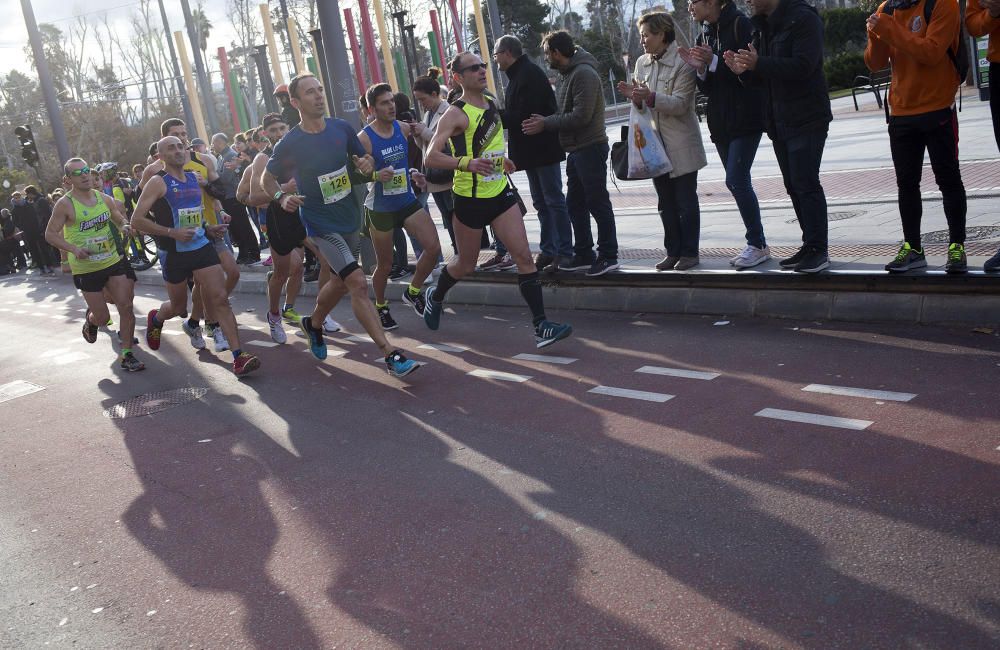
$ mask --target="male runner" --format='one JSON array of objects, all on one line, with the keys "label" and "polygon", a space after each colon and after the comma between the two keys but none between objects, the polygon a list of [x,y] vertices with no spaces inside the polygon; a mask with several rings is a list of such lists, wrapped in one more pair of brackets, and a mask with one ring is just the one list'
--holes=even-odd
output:
[{"label": "male runner", "polygon": [[[450,263],[442,270],[437,286],[427,291],[424,321],[431,330],[438,329],[445,296],[458,280],[474,270],[478,257],[480,237],[484,228],[491,224],[498,238],[504,242],[517,265],[520,292],[532,312],[536,346],[541,349],[571,335],[572,326],[547,320],[538,272],[532,259],[523,222],[524,211],[517,195],[510,185],[506,174],[514,172],[514,163],[506,157],[500,114],[494,102],[483,95],[486,84],[486,64],[474,53],[459,53],[450,64],[454,80],[464,92],[442,116],[428,149],[425,166],[454,170],[455,219],[453,223],[459,259]],[[455,158],[441,151],[449,138]]]},{"label": "male runner", "polygon": [[[400,378],[416,370],[419,365],[391,346],[380,326],[378,314],[369,299],[367,279],[357,262],[360,240],[361,214],[352,194],[352,182],[363,182],[373,176],[373,160],[365,151],[351,127],[343,120],[325,118],[325,100],[322,86],[312,74],[302,74],[292,79],[289,89],[292,105],[300,112],[301,122],[277,144],[261,178],[262,189],[287,212],[298,210],[309,236],[327,263],[338,274],[320,290],[313,315],[301,319],[300,326],[310,341],[311,352],[319,359],[325,359],[327,352],[322,330],[313,323],[319,324],[342,297],[349,291],[353,312],[383,354],[388,372]],[[284,194],[277,179],[294,176],[298,194]]]},{"label": "male runner", "polygon": [[[162,324],[167,320],[187,312],[187,282],[192,276],[201,289],[201,295],[210,313],[215,316],[231,345],[234,359],[233,372],[240,377],[258,368],[261,362],[254,356],[241,351],[236,320],[228,301],[224,275],[216,247],[207,237],[221,238],[227,228],[226,224],[210,225],[205,221],[205,206],[200,184],[195,173],[184,171],[184,165],[189,156],[180,138],[168,136],[158,142],[158,151],[165,168],[147,180],[140,197],[135,213],[139,229],[156,237],[158,248],[167,253],[163,263],[163,272],[167,285],[168,301],[148,313],[146,339],[151,350],[159,349]],[[152,210],[153,220],[148,216]]]},{"label": "male runner", "polygon": [[[414,194],[409,180],[407,139],[400,124],[396,119],[396,108],[391,87],[384,83],[370,87],[366,93],[366,100],[374,120],[357,135],[366,152],[372,155],[376,169],[372,209],[367,211],[369,233],[376,253],[377,265],[372,277],[376,307],[384,330],[392,330],[398,326],[390,313],[385,293],[386,286],[393,261],[393,230],[404,227],[423,247],[410,282],[401,299],[422,316],[425,301],[421,291],[424,281],[436,265],[441,248],[436,229],[429,215]],[[420,187],[426,184],[423,175],[414,169],[413,179]]]},{"label": "male runner", "polygon": [[75,285],[82,293],[88,307],[82,329],[83,337],[88,343],[95,343],[99,325],[107,323],[110,317],[105,296],[105,290],[113,301],[119,313],[120,325],[119,335],[122,346],[119,364],[121,368],[130,372],[144,370],[144,364],[135,358],[131,348],[135,325],[135,318],[133,306],[135,274],[128,262],[119,254],[111,226],[113,221],[123,233],[128,233],[129,225],[113,199],[93,188],[94,182],[90,169],[85,161],[79,158],[72,158],[64,164],[64,181],[72,188],[55,205],[45,233],[45,238],[48,243],[68,253],[68,259]]}]

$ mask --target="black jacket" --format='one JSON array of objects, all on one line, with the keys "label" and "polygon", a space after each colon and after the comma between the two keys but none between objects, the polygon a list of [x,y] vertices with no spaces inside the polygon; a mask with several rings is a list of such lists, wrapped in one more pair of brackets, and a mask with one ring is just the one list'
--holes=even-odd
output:
[{"label": "black jacket", "polygon": [[26,202],[19,204],[12,204],[10,209],[12,213],[14,221],[18,228],[23,231],[26,237],[35,238],[42,233],[35,208],[31,203]]},{"label": "black jacket", "polygon": [[763,133],[764,129],[763,108],[763,95],[759,87],[754,85],[744,85],[722,60],[724,52],[745,49],[752,39],[754,28],[750,20],[731,3],[724,6],[716,24],[704,26],[703,32],[698,36],[697,43],[710,45],[717,59],[715,72],[707,70],[705,80],[697,78],[698,89],[708,98],[707,109],[707,120],[712,142],[727,143],[741,136]]},{"label": "black jacket", "polygon": [[508,155],[519,169],[530,169],[564,161],[565,155],[559,143],[558,131],[548,130],[536,135],[524,135],[521,126],[522,122],[533,114],[548,116],[557,112],[557,104],[554,92],[543,70],[525,56],[521,56],[506,71],[509,81],[506,91],[506,106],[501,112],[501,118],[508,133]]},{"label": "black jacket", "polygon": [[803,0],[782,0],[771,16],[756,15],[752,20],[757,30],[754,35],[754,41],[759,57],[755,70],[746,72],[740,77],[744,82],[762,85],[764,93],[765,128],[771,139],[786,140],[801,134],[827,131],[832,114],[823,67],[823,25],[817,11]]}]

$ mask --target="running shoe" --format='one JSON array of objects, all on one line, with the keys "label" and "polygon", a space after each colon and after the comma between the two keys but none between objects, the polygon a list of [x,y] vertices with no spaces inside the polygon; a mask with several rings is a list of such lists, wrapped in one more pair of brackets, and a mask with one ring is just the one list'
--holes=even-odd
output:
[{"label": "running shoe", "polygon": [[779,266],[784,269],[794,269],[802,260],[806,256],[808,252],[805,246],[802,246],[798,251],[788,258],[784,258],[779,261]]},{"label": "running shoe", "polygon": [[270,267],[273,266],[273,261],[271,256],[268,256],[262,263],[262,265]]},{"label": "running shoe", "polygon": [[770,249],[766,246],[759,248],[751,245],[747,245],[740,254],[731,261],[731,265],[738,269],[752,268],[771,259]]},{"label": "running shoe", "polygon": [[422,316],[425,307],[426,301],[425,297],[423,293],[419,293],[416,295],[411,295],[408,290],[403,290],[402,302],[412,307],[418,316]]},{"label": "running shoe", "polygon": [[385,357],[385,362],[387,366],[387,371],[395,377],[399,378],[404,377],[418,369],[420,365],[416,362],[408,359],[398,350],[394,350],[389,356]]},{"label": "running shoe", "polygon": [[182,330],[189,336],[192,347],[197,350],[202,350],[206,348],[206,343],[203,337],[202,327],[198,326],[192,328],[187,321],[182,321]]},{"label": "running shoe", "polygon": [[305,335],[310,345],[310,350],[315,357],[320,360],[326,359],[327,355],[327,347],[323,337],[322,331],[313,329],[310,316],[304,316],[300,321],[299,326],[301,330]]},{"label": "running shoe", "polygon": [[436,287],[432,286],[425,289],[425,306],[422,314],[425,323],[429,329],[436,330],[439,328],[440,320],[443,309],[443,303],[435,300],[432,295]]},{"label": "running shoe", "polygon": [[926,258],[923,251],[918,251],[913,249],[908,242],[904,242],[893,260],[884,266],[885,270],[891,273],[899,273],[918,268],[923,268],[927,266]]},{"label": "running shoe", "polygon": [[390,331],[398,328],[398,323],[393,318],[387,305],[382,307],[377,307],[378,313],[383,330]]},{"label": "running shoe", "polygon": [[582,257],[575,254],[573,257],[567,260],[564,258],[558,263],[558,270],[565,271],[576,271],[590,269],[594,262],[594,260],[589,261]]},{"label": "running shoe", "polygon": [[535,339],[537,348],[544,348],[554,343],[571,335],[572,331],[571,325],[567,324],[561,324],[545,320],[538,324],[535,329]]},{"label": "running shoe", "polygon": [[283,318],[290,323],[294,324],[298,324],[302,317],[292,306],[288,308],[283,310],[282,315]]},{"label": "running shoe", "polygon": [[984,263],[984,272],[988,273],[992,273],[1000,271],[1000,249],[998,252]]},{"label": "running shoe", "polygon": [[260,367],[260,360],[255,356],[246,352],[242,352],[233,362],[233,371],[236,376],[240,377],[249,374]]},{"label": "running shoe", "polygon": [[280,315],[276,318],[272,319],[272,315],[268,311],[267,320],[269,326],[271,339],[276,343],[283,344],[287,342],[287,336],[283,328]]},{"label": "running shoe", "polygon": [[226,351],[230,349],[230,345],[221,327],[215,327],[212,333],[212,336],[214,340],[214,348],[217,353]]},{"label": "running shoe", "polygon": [[[514,263],[508,254],[502,255],[498,253],[478,266],[478,271],[490,271],[503,270],[506,263]],[[505,268],[511,268],[509,265]]]},{"label": "running shoe", "polygon": [[585,275],[589,277],[594,277],[602,275],[606,273],[620,269],[620,265],[617,260],[612,260],[604,258],[600,258],[591,265]]},{"label": "running shoe", "polygon": [[323,331],[327,334],[331,334],[342,330],[340,323],[336,321],[329,315],[327,315],[324,320],[323,325]]},{"label": "running shoe", "polygon": [[966,254],[963,244],[951,243],[948,249],[945,269],[947,274],[962,274],[968,271]]},{"label": "running shoe", "polygon": [[829,261],[828,254],[824,251],[811,247],[803,248],[804,253],[799,261],[793,268],[794,272],[813,274],[821,272],[829,267]]},{"label": "running shoe", "polygon": [[409,276],[412,272],[408,268],[404,267],[395,267],[390,270],[389,279],[392,280],[399,280]]},{"label": "running shoe", "polygon": [[90,321],[91,310],[87,309],[84,322],[82,329],[82,334],[85,341],[92,344],[96,342],[98,330],[98,326],[92,324]]},{"label": "running shoe", "polygon": [[106,326],[109,327],[109,328],[114,326],[114,322],[112,317],[110,316],[109,316]]},{"label": "running shoe", "polygon": [[145,368],[144,364],[140,361],[130,352],[123,355],[120,361],[120,368],[129,372],[134,372],[144,370]]},{"label": "running shoe", "polygon": [[154,309],[149,312],[147,316],[146,342],[150,350],[158,350],[160,346],[161,337],[162,323],[158,326],[154,325],[157,310]]}]

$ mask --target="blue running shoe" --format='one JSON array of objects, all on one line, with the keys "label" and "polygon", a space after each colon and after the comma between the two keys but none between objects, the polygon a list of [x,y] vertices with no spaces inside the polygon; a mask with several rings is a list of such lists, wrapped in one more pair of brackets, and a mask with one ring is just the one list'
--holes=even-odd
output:
[{"label": "blue running shoe", "polygon": [[385,358],[388,373],[395,377],[402,378],[418,369],[420,365],[416,362],[408,359],[398,350],[394,350],[390,355]]},{"label": "blue running shoe", "polygon": [[572,331],[571,325],[567,324],[561,324],[545,320],[540,323],[536,326],[535,340],[537,348],[544,348],[554,343],[571,335]]},{"label": "blue running shoe", "polygon": [[443,303],[438,301],[433,297],[436,287],[432,286],[427,288],[425,292],[426,300],[422,315],[426,325],[432,330],[437,330],[439,326],[441,314],[443,310]]},{"label": "blue running shoe", "polygon": [[300,328],[309,341],[311,353],[319,360],[325,360],[327,357],[327,347],[323,338],[322,331],[313,329],[310,316],[303,316],[300,321]]}]

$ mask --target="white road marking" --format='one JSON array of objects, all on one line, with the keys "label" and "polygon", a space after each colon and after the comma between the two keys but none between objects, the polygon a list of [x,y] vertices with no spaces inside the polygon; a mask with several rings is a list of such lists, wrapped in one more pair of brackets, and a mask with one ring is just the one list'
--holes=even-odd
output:
[{"label": "white road marking", "polygon": [[578,361],[578,359],[566,357],[540,355],[523,353],[514,356],[513,359],[546,363],[565,365]]},{"label": "white road marking", "polygon": [[903,402],[907,402],[915,398],[917,394],[867,389],[816,384],[811,384],[802,388],[801,391],[834,395]]},{"label": "white road marking", "polygon": [[246,345],[251,345],[268,348],[277,347],[281,344],[273,341],[263,341],[254,340],[252,341],[248,341]]},{"label": "white road marking", "polygon": [[418,346],[418,349],[428,349],[452,353],[459,353],[467,351],[469,348],[461,346],[446,344],[440,344],[431,343]]},{"label": "white road marking", "polygon": [[23,314],[27,313],[26,311],[22,310],[14,310],[14,313],[17,314]]},{"label": "white road marking", "polygon": [[47,316],[48,316],[48,314],[44,312],[35,312],[31,314],[31,315],[35,317],[43,318]]},{"label": "white road marking", "polygon": [[872,425],[872,421],[831,416],[770,408],[766,408],[754,414],[755,416],[788,421],[855,430],[863,430]]},{"label": "white road marking", "polygon": [[509,322],[505,319],[497,317],[490,316],[486,315],[488,316],[483,316],[484,319],[493,321],[504,322]]},{"label": "white road marking", "polygon": [[69,352],[69,353],[56,357],[51,362],[57,365],[66,365],[80,361],[86,360],[92,358],[88,354],[81,352]]},{"label": "white road marking", "polygon": [[185,333],[181,331],[165,330],[161,330],[161,334],[166,335],[173,336],[177,336],[186,335]]},{"label": "white road marking", "polygon": [[588,392],[607,396],[618,397],[663,403],[675,397],[674,395],[643,391],[615,387],[605,386],[601,385],[589,390]]},{"label": "white road marking", "polygon": [[715,373],[653,366],[643,366],[634,371],[640,373],[667,376],[710,381],[720,376],[720,373]]},{"label": "white road marking", "polygon": [[43,359],[58,356],[70,352],[69,348],[53,348],[40,353],[38,357]]},{"label": "white road marking", "polygon": [[5,384],[0,385],[0,403],[8,401],[36,392],[43,390],[45,387],[29,382],[21,380],[16,380]]},{"label": "white road marking", "polygon": [[347,340],[355,342],[373,342],[372,338],[366,335],[351,335],[347,337]]},{"label": "white road marking", "polygon": [[[340,357],[344,356],[349,353],[344,350],[336,349],[332,349],[328,348],[327,357]],[[311,350],[307,347],[304,351],[310,354],[312,354]]]},{"label": "white road marking", "polygon": [[51,315],[50,318],[54,320],[65,320],[66,317],[65,316],[57,315]]},{"label": "white road marking", "polygon": [[239,324],[239,327],[245,329],[249,329],[253,330],[262,331],[265,329],[263,326],[249,325]]},{"label": "white road marking", "polygon": [[503,381],[517,382],[520,383],[531,379],[530,376],[516,374],[498,371],[494,371],[482,369],[477,369],[467,373],[468,375],[481,378],[498,380]]}]

